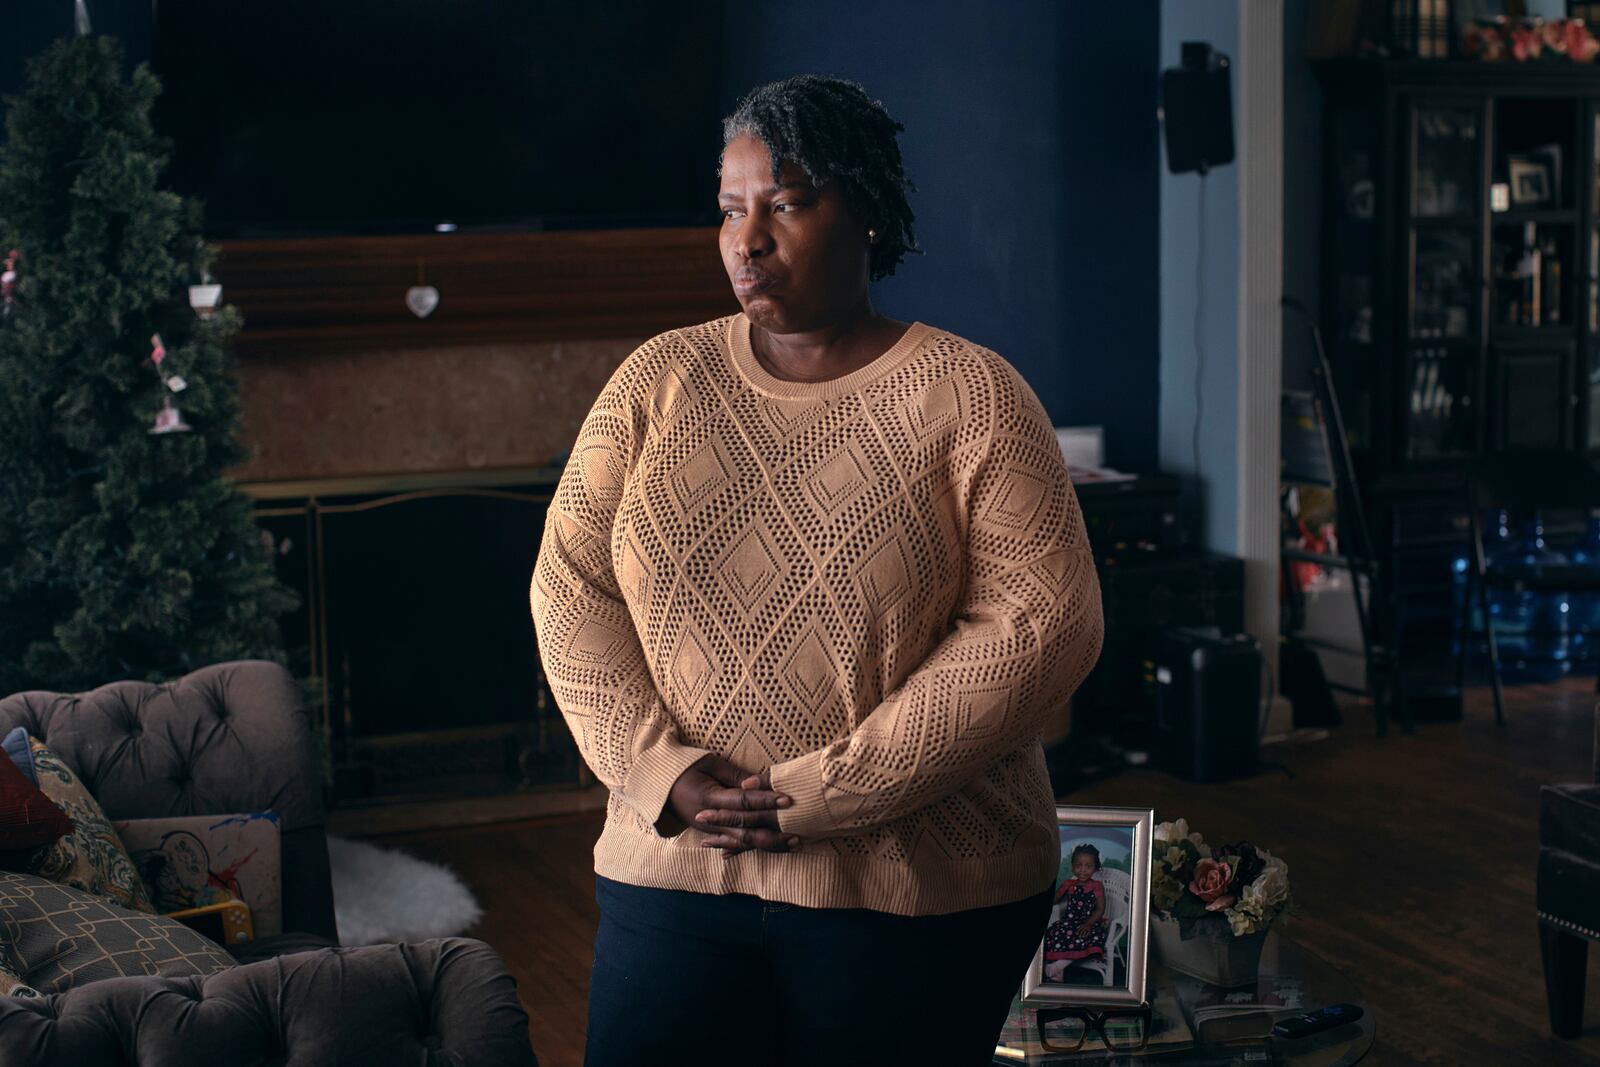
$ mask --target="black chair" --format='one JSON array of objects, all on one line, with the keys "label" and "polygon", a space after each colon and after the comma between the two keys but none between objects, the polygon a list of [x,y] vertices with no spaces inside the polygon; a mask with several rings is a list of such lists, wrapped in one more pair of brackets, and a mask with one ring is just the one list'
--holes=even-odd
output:
[{"label": "black chair", "polygon": [[[1504,725],[1501,657],[1490,620],[1489,593],[1492,588],[1519,587],[1537,592],[1600,593],[1600,579],[1585,567],[1547,567],[1535,572],[1506,575],[1489,570],[1483,544],[1482,515],[1502,508],[1523,516],[1538,511],[1587,511],[1600,507],[1600,472],[1585,456],[1571,451],[1494,453],[1478,459],[1468,473],[1467,495],[1472,557],[1472,584],[1485,624],[1496,724]],[[1470,646],[1470,595],[1463,606],[1463,651]]]},{"label": "black chair", "polygon": [[1559,1037],[1573,1038],[1581,1033],[1588,948],[1590,940],[1600,940],[1600,701],[1595,714],[1596,736],[1594,782],[1546,786],[1541,789],[1540,840],[1536,892],[1541,948],[1552,1031]]}]

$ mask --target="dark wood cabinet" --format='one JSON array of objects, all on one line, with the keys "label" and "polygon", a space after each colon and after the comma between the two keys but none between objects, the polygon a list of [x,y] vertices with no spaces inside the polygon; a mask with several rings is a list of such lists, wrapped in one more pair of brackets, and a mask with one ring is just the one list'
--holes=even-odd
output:
[{"label": "dark wood cabinet", "polygon": [[1462,468],[1483,453],[1556,448],[1600,452],[1600,66],[1334,60],[1317,66],[1324,89],[1322,325],[1359,467],[1370,477]]},{"label": "dark wood cabinet", "polygon": [[1468,475],[1524,455],[1540,469],[1551,467],[1551,451],[1600,460],[1600,65],[1344,59],[1316,64],[1323,90],[1321,324],[1375,544],[1374,623],[1381,670],[1374,691],[1385,711],[1404,720],[1460,716],[1465,622],[1461,581],[1469,556]]},{"label": "dark wood cabinet", "polygon": [[1567,447],[1572,440],[1571,427],[1577,396],[1572,387],[1572,347],[1569,343],[1555,347],[1541,346],[1525,349],[1510,345],[1492,345],[1490,349],[1490,374],[1488,394],[1494,402],[1490,417],[1489,448],[1496,450],[1545,450]]}]

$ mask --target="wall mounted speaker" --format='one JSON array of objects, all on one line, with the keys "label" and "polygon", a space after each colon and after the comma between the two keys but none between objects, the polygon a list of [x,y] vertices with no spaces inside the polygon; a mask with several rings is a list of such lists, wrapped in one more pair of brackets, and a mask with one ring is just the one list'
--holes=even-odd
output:
[{"label": "wall mounted speaker", "polygon": [[1168,165],[1171,173],[1206,172],[1211,168],[1234,161],[1234,144],[1230,86],[1231,68],[1228,58],[1205,42],[1183,42],[1182,47],[1182,66],[1163,71],[1161,78],[1161,111]]}]

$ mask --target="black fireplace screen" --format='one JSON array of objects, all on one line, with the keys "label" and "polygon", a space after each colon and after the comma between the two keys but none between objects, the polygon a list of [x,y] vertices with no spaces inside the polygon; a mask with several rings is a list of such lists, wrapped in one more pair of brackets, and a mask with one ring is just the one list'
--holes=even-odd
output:
[{"label": "black fireplace screen", "polygon": [[343,800],[392,800],[491,794],[580,781],[581,764],[543,683],[527,596],[551,487],[537,484],[488,488],[442,488],[260,502],[258,519],[276,543],[281,577],[304,592],[302,608],[284,620],[285,638],[299,673],[320,680],[323,699],[318,711],[336,795]]}]

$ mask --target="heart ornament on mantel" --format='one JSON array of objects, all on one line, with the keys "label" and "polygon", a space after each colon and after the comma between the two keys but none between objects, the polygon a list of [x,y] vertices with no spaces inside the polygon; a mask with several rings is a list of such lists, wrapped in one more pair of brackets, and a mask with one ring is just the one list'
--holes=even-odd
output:
[{"label": "heart ornament on mantel", "polygon": [[418,285],[408,289],[405,296],[406,307],[419,319],[425,319],[436,309],[440,301],[439,291],[431,285]]}]

